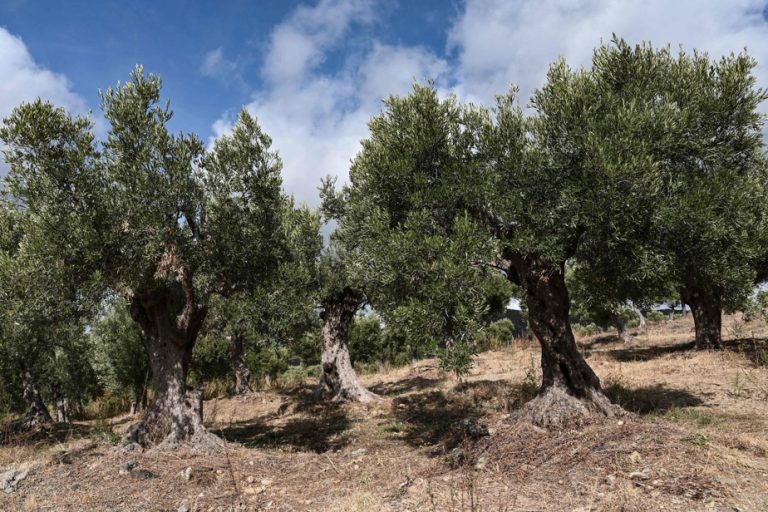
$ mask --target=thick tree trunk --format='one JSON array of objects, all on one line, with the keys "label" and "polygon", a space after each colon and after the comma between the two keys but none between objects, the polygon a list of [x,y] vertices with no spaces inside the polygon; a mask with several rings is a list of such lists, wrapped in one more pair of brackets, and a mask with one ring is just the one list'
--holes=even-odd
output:
[{"label": "thick tree trunk", "polygon": [[231,343],[229,355],[234,371],[235,377],[235,385],[232,391],[233,395],[242,395],[252,392],[252,388],[250,382],[251,373],[244,360],[244,342],[242,333],[237,332],[231,336]]},{"label": "thick tree trunk", "polygon": [[55,387],[53,391],[55,406],[56,410],[57,422],[62,423],[69,423],[70,421],[69,401],[66,397],[62,395],[58,387]]},{"label": "thick tree trunk", "polygon": [[641,331],[645,331],[645,316],[643,313],[634,303],[630,302],[629,307],[636,316],[637,314],[637,320],[638,324],[637,326]]},{"label": "thick tree trunk", "polygon": [[350,358],[347,342],[349,326],[361,302],[362,297],[360,293],[347,288],[337,296],[324,301],[322,317],[324,322],[322,332],[322,351],[321,355],[322,373],[321,378],[315,393],[316,399],[324,399],[336,402],[370,402],[380,398],[376,395],[369,391],[360,384]]},{"label": "thick tree trunk", "polygon": [[523,288],[527,305],[530,325],[541,346],[542,386],[537,396],[509,418],[513,421],[524,420],[540,426],[556,428],[587,423],[596,417],[615,416],[625,414],[618,406],[613,405],[601,391],[600,381],[578,350],[571,328],[569,317],[570,302],[564,278],[564,265],[554,266],[546,264],[533,257],[514,257],[509,260],[508,278]]},{"label": "thick tree trunk", "polygon": [[22,377],[23,387],[23,396],[24,400],[27,405],[27,411],[24,417],[21,421],[20,429],[25,430],[54,422],[47,408],[43,402],[35,379],[30,371],[24,371]]},{"label": "thick tree trunk", "polygon": [[620,341],[627,343],[630,341],[629,333],[626,327],[626,320],[623,315],[619,314],[615,314],[613,318],[614,325],[617,330],[617,335]]},{"label": "thick tree trunk", "polygon": [[186,382],[194,344],[206,313],[205,307],[188,301],[179,308],[177,300],[169,290],[162,290],[134,298],[131,305],[131,315],[143,328],[152,377],[153,401],[140,422],[130,427],[122,441],[124,447],[132,449],[157,445],[155,449],[172,449],[183,443],[204,451],[211,451],[224,447],[224,441],[207,431],[203,424],[202,395],[200,391],[188,389]]},{"label": "thick tree trunk", "polygon": [[697,350],[714,349],[723,349],[721,333],[722,306],[719,297],[712,293],[700,288],[689,286],[681,290],[681,296],[684,303],[690,306],[693,315],[695,330],[695,345]]},{"label": "thick tree trunk", "polygon": [[133,415],[140,413],[146,410],[147,400],[147,392],[146,385],[138,386],[133,389],[131,407],[130,414]]}]

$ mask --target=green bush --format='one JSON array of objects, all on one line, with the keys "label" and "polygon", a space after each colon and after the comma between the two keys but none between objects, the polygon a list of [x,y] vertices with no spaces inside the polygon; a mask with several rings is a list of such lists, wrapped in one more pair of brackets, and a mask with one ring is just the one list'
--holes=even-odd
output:
[{"label": "green bush", "polygon": [[504,346],[509,346],[514,338],[514,325],[511,320],[505,318],[492,323],[485,328],[478,340],[480,350],[494,350]]}]

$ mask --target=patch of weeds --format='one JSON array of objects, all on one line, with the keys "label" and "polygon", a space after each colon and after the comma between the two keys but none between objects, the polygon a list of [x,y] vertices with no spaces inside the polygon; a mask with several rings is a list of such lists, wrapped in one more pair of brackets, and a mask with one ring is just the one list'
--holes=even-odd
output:
[{"label": "patch of weeds", "polygon": [[382,429],[384,433],[401,433],[406,431],[408,427],[404,423],[397,421],[385,424]]},{"label": "patch of weeds", "polygon": [[539,373],[539,366],[531,355],[529,366],[522,383],[521,390],[521,396],[522,402],[526,402],[534,398],[538,392],[540,385],[541,377]]},{"label": "patch of weeds", "polygon": [[736,398],[750,398],[752,394],[751,388],[755,381],[753,376],[741,370],[737,370],[737,371],[730,383],[731,384],[730,389],[726,392],[730,395]]},{"label": "patch of weeds", "polygon": [[709,446],[709,439],[705,434],[697,433],[687,437],[684,440],[694,445],[699,446]]},{"label": "patch of weeds", "polygon": [[121,436],[115,432],[109,422],[102,418],[98,418],[95,422],[91,430],[92,436],[110,445],[115,445],[121,440]]},{"label": "patch of weeds", "polygon": [[681,422],[690,423],[701,427],[712,426],[716,426],[721,423],[720,420],[698,409],[686,408],[680,408],[676,407],[666,411],[662,416],[663,418],[673,422]]}]

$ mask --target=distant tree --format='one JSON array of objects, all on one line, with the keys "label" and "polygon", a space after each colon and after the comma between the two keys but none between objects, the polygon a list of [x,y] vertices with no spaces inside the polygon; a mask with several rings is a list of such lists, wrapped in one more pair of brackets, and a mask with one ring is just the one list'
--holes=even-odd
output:
[{"label": "distant tree", "polygon": [[159,105],[161,81],[137,68],[128,82],[102,93],[102,108],[111,128],[105,141],[97,147],[88,119],[75,118],[43,101],[19,106],[6,120],[0,138],[7,146],[6,157],[11,169],[7,182],[9,193],[32,213],[34,228],[45,235],[46,243],[41,251],[59,253],[81,289],[122,294],[130,304],[131,317],[141,326],[146,340],[152,376],[153,402],[142,420],[127,431],[123,444],[144,446],[162,441],[165,448],[185,442],[202,449],[217,449],[223,443],[203,427],[201,392],[187,389],[187,378],[192,352],[213,295],[227,296],[252,287],[274,270],[285,245],[281,238],[281,161],[270,149],[271,141],[247,112],[240,113],[231,135],[218,139],[209,153],[196,136],[172,135],[166,126],[172,115],[168,105]]},{"label": "distant tree", "polygon": [[322,238],[319,233],[320,215],[305,206],[295,208],[292,201],[287,198],[283,207],[283,236],[286,246],[286,251],[275,270],[252,289],[226,297],[220,297],[212,302],[208,325],[204,329],[203,336],[214,342],[225,341],[228,346],[227,355],[235,376],[233,394],[243,394],[251,391],[251,371],[246,360],[246,351],[271,350],[277,347],[289,348],[317,325],[316,300],[315,293],[317,285],[317,260],[322,247]]},{"label": "distant tree", "polygon": [[147,391],[150,375],[149,360],[145,345],[145,339],[140,327],[133,320],[130,315],[128,305],[121,298],[116,298],[107,304],[92,326],[91,335],[95,353],[95,364],[104,387],[113,392],[124,393],[128,391],[131,395],[131,414],[142,412],[147,406]]}]

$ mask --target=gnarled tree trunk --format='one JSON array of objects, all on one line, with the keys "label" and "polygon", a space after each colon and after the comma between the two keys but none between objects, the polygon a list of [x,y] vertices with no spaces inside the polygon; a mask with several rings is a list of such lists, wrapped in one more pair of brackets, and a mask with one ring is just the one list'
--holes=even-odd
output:
[{"label": "gnarled tree trunk", "polygon": [[62,423],[69,423],[71,420],[70,415],[70,411],[69,400],[63,395],[62,395],[58,386],[53,388],[53,393],[56,411],[57,422]]},{"label": "gnarled tree trunk", "polygon": [[242,333],[236,331],[231,337],[231,343],[229,353],[229,357],[233,367],[236,381],[232,393],[235,395],[242,395],[252,392],[252,388],[250,382],[251,373],[244,360],[244,341]]},{"label": "gnarled tree trunk", "polygon": [[26,370],[21,373],[23,388],[23,399],[27,406],[27,410],[25,414],[22,418],[7,423],[4,428],[2,443],[5,444],[11,442],[16,434],[35,430],[45,425],[53,423],[53,420],[48,410],[43,402],[36,382],[33,375],[30,371]]},{"label": "gnarled tree trunk", "polygon": [[638,317],[638,327],[641,332],[644,332],[646,327],[646,320],[644,315],[640,308],[636,306],[631,300],[628,304],[633,313]]},{"label": "gnarled tree trunk", "polygon": [[23,431],[29,429],[53,422],[49,412],[42,400],[37,383],[32,373],[28,370],[23,372],[22,376],[23,388],[23,396],[24,400],[27,405],[27,411],[21,422],[20,426]]},{"label": "gnarled tree trunk", "polygon": [[508,261],[508,278],[523,288],[528,309],[529,323],[541,346],[542,385],[538,395],[509,418],[513,421],[524,420],[543,427],[561,427],[576,424],[583,424],[598,416],[614,416],[624,414],[620,408],[612,404],[602,392],[599,379],[578,350],[571,328],[569,317],[570,303],[564,277],[564,263],[558,266],[546,264],[537,258],[514,255]]},{"label": "gnarled tree trunk", "polygon": [[130,414],[133,415],[137,414],[146,410],[147,402],[147,384],[146,379],[143,383],[139,384],[137,383],[132,391],[132,398]]},{"label": "gnarled tree trunk", "polygon": [[225,442],[204,428],[202,412],[202,392],[188,388],[186,382],[194,344],[206,313],[206,307],[189,300],[181,300],[170,290],[165,289],[133,297],[131,305],[131,316],[142,326],[151,369],[153,392],[153,400],[141,421],[128,429],[121,443],[127,448],[144,447],[157,444],[160,449],[173,448],[180,444],[188,444],[197,449],[209,451],[223,447]]},{"label": "gnarled tree trunk", "polygon": [[349,326],[363,298],[361,293],[346,287],[342,292],[335,296],[327,298],[323,303],[323,311],[321,315],[324,322],[322,332],[322,351],[321,355],[322,373],[320,381],[315,391],[315,399],[328,399],[334,402],[369,402],[380,398],[360,384],[350,358],[347,342]]},{"label": "gnarled tree trunk", "polygon": [[614,325],[617,330],[617,335],[620,341],[626,343],[630,341],[629,333],[626,327],[626,319],[622,314],[618,313],[613,315],[613,319]]},{"label": "gnarled tree trunk", "polygon": [[693,315],[695,330],[695,347],[699,350],[723,348],[721,333],[722,305],[719,297],[715,294],[702,288],[690,286],[681,289],[681,297],[684,303],[690,306]]}]

